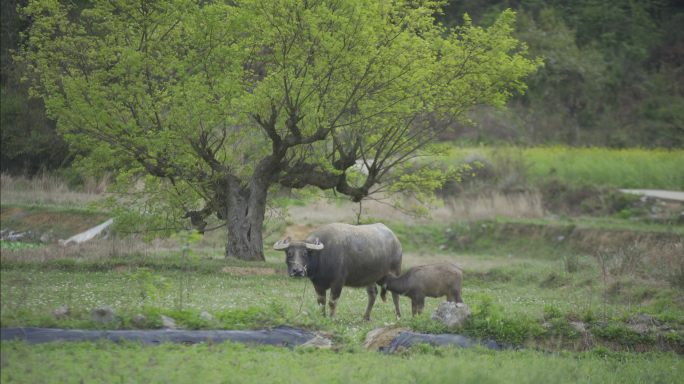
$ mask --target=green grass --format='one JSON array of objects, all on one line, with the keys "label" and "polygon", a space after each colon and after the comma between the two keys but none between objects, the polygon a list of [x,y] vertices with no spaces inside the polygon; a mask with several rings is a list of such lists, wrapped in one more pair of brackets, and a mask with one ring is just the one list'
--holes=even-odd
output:
[{"label": "green grass", "polygon": [[108,214],[108,212],[95,210],[86,208],[67,206],[47,206],[32,204],[2,204],[3,210],[9,210],[13,208],[21,208],[23,212],[34,213],[43,213],[47,212],[56,213],[68,213],[85,215],[102,214]]},{"label": "green grass", "polygon": [[25,249],[36,249],[43,248],[46,246],[42,244],[32,243],[28,243],[19,241],[15,242],[9,241],[0,241],[0,249],[4,250],[15,251]]},{"label": "green grass", "polygon": [[[183,275],[172,253],[161,253],[147,259],[138,254],[115,259],[90,261],[58,260],[46,262],[21,262],[2,260],[0,275],[0,297],[3,306],[0,321],[3,326],[35,326],[73,328],[102,328],[90,320],[87,313],[100,306],[111,305],[120,315],[118,321],[104,328],[132,328],[130,320],[136,313],[148,314],[151,319],[161,313],[175,318],[187,329],[208,328],[234,329],[239,328],[255,328],[285,324],[331,330],[340,338],[360,342],[368,330],[393,324],[410,326],[426,331],[442,329],[429,321],[429,315],[444,299],[427,298],[424,316],[411,320],[411,302],[406,297],[400,301],[404,319],[397,323],[391,302],[376,301],[370,324],[361,321],[367,298],[365,290],[345,287],[338,305],[337,316],[332,320],[320,317],[311,283],[304,279],[294,279],[282,274],[267,276],[239,276],[222,272],[224,266],[256,266],[235,260],[207,259],[189,262]],[[595,259],[581,256],[576,262],[576,273],[566,273],[564,264],[554,256],[515,260],[512,265],[479,270],[464,269],[463,299],[473,309],[474,320],[463,332],[476,337],[493,337],[502,341],[519,343],[531,338],[552,336],[563,324],[546,329],[539,328],[549,306],[554,306],[567,320],[614,323],[624,327],[626,321],[644,312],[651,312],[664,323],[684,325],[684,306],[675,302],[681,291],[651,285],[646,281],[633,277],[624,277],[619,280],[627,289],[607,293],[604,300],[603,285]],[[171,286],[154,301],[150,301],[150,291],[141,280],[132,280],[132,274],[140,267],[149,268],[152,276],[164,277]],[[57,320],[51,316],[52,310],[67,304],[72,308],[72,319]],[[203,310],[218,317],[218,322],[202,323],[198,317]],[[283,263],[272,261],[256,265],[283,270]],[[179,294],[181,275],[183,280],[183,311],[179,310]],[[511,260],[506,256],[488,256],[493,260]]]},{"label": "green grass", "polygon": [[[366,306],[366,290],[344,287],[335,319],[321,318],[310,281],[279,274],[268,276],[239,276],[220,272],[224,266],[284,268],[279,253],[269,252],[265,264],[218,259],[219,252],[195,251],[203,260],[190,262],[184,275],[183,310],[179,309],[178,293],[181,273],[172,251],[92,261],[60,260],[33,263],[2,260],[0,267],[0,326],[35,326],[86,329],[137,329],[130,319],[138,312],[149,318],[142,328],[159,328],[159,313],[172,317],[184,329],[251,329],[283,325],[331,331],[336,350],[287,349],[230,343],[187,346],[172,344],[150,347],[129,343],[55,343],[32,346],[15,342],[2,342],[1,382],[68,382],[80,380],[102,382],[183,382],[200,378],[202,382],[416,382],[434,383],[453,382],[455,376],[461,382],[623,382],[627,381],[676,382],[684,375],[684,365],[680,356],[662,352],[614,352],[600,344],[588,352],[560,351],[553,355],[530,351],[455,350],[423,346],[399,355],[387,356],[364,350],[360,345],[368,330],[393,324],[433,333],[449,332],[442,325],[429,321],[429,315],[443,299],[427,298],[424,315],[411,318],[410,299],[402,298],[403,319],[396,321],[392,304],[377,301],[369,324],[360,321]],[[574,273],[567,273],[558,256],[536,256],[493,268],[464,270],[463,298],[473,311],[472,321],[459,333],[507,342],[579,351],[583,340],[571,321],[585,321],[597,339],[613,341],[625,349],[641,346],[684,345],[684,306],[677,300],[682,290],[664,288],[632,276],[621,280],[631,291],[609,292],[604,302],[602,279],[592,258],[581,256]],[[678,331],[661,336],[637,333],[627,327],[626,322],[645,312],[653,314],[657,320]],[[110,305],[118,312],[113,322],[103,326],[90,319],[87,312],[102,305]],[[155,278],[162,275],[171,286],[154,300],[142,284]],[[56,320],[50,313],[62,304],[71,306],[71,318]],[[139,267],[150,268],[150,280],[130,279]],[[476,257],[511,261],[504,253]],[[214,321],[201,320],[199,314],[204,310],[216,316]]]},{"label": "green grass", "polygon": [[389,382],[434,383],[493,383],[509,382],[528,383],[618,383],[629,382],[674,383],[679,381],[684,374],[684,365],[679,357],[668,354],[614,354],[601,349],[586,353],[551,356],[531,351],[493,353],[483,350],[448,350],[425,347],[401,356],[388,356],[356,349],[349,352],[338,352],[297,348],[293,351],[274,347],[249,347],[238,343],[206,344],[187,346],[172,344],[150,347],[133,344],[116,345],[112,343],[48,344],[30,346],[20,343],[2,342],[2,383],[19,382],[125,382],[166,383],[171,382],[238,383],[385,383]]},{"label": "green grass", "polygon": [[553,146],[551,147],[501,147],[455,148],[453,153],[443,161],[449,164],[457,164],[463,161],[476,159],[485,160],[493,165],[497,174],[502,177],[514,172],[523,172],[530,181],[541,180],[554,177],[567,181],[600,185],[607,185],[619,188],[684,190],[684,150],[678,149],[673,150],[659,149],[653,150],[636,148],[626,149],[615,149],[594,147],[590,148],[576,148],[564,146]]}]

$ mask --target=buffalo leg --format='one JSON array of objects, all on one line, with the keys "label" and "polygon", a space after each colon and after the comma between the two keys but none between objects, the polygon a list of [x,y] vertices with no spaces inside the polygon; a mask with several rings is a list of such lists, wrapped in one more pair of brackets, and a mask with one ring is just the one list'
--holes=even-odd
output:
[{"label": "buffalo leg", "polygon": [[[396,314],[396,319],[400,319],[402,315],[401,313],[400,306],[400,295],[396,293],[392,293],[393,301],[395,306]],[[401,275],[401,260],[400,258],[398,265],[394,266],[394,270],[389,270],[397,277]]]},{"label": "buffalo leg", "polygon": [[392,293],[392,296],[396,311],[396,315],[397,319],[400,319],[401,317],[400,302],[400,295],[396,293]]},{"label": "buffalo leg", "polygon": [[462,303],[464,303],[463,302],[460,291],[458,290],[452,290],[454,291],[448,293],[447,298],[447,302]]},{"label": "buffalo leg", "polygon": [[330,308],[330,318],[334,317],[337,304],[338,301],[341,295],[341,293],[343,285],[341,284],[335,284],[335,282],[332,286],[329,304]]},{"label": "buffalo leg", "polygon": [[315,291],[316,293],[317,301],[318,305],[322,308],[322,316],[325,317],[326,315],[326,306],[325,308],[326,302],[326,289],[321,288],[314,286]]},{"label": "buffalo leg", "polygon": [[368,295],[368,302],[367,306],[366,311],[363,317],[363,321],[369,321],[370,319],[370,315],[376,299],[377,295],[377,287],[375,283],[366,286],[366,290]]},{"label": "buffalo leg", "polygon": [[424,296],[422,297],[418,297],[412,298],[412,312],[413,316],[422,314],[424,306]]}]

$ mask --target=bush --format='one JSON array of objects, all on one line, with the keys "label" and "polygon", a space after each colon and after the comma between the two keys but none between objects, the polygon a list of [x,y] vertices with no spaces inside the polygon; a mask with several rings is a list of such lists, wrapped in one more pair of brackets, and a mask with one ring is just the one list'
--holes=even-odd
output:
[{"label": "bush", "polygon": [[546,305],[543,309],[543,317],[548,320],[559,318],[563,317],[561,310],[556,307],[552,305]]},{"label": "bush", "polygon": [[604,269],[612,275],[617,277],[625,275],[634,275],[643,265],[645,261],[649,258],[649,254],[646,249],[642,244],[637,243],[624,247],[620,247],[616,249],[612,248],[608,248],[603,252],[598,252],[599,261]]}]

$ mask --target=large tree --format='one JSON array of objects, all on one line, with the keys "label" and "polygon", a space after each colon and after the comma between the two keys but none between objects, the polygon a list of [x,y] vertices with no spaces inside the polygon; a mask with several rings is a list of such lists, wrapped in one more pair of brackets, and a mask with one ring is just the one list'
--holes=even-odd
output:
[{"label": "large tree", "polygon": [[[388,196],[401,208],[398,192],[412,192],[420,203],[430,202],[434,188],[440,186],[447,175],[429,162],[416,162],[416,157],[440,154],[444,149],[433,141],[452,121],[466,121],[465,112],[475,104],[502,105],[511,91],[525,88],[521,78],[535,70],[539,63],[524,58],[525,48],[510,36],[514,14],[506,10],[488,30],[467,25],[449,31],[434,23],[433,16],[442,4],[432,1],[335,0],[250,0],[226,1],[161,0],[96,0],[76,18],[57,0],[33,0],[23,12],[33,23],[22,58],[32,68],[33,95],[43,98],[52,117],[73,148],[90,153],[80,164],[93,171],[116,168],[118,175],[109,204],[118,214],[120,225],[164,235],[188,222],[204,231],[211,214],[226,222],[227,237],[226,255],[248,260],[263,260],[262,230],[270,193],[280,187],[299,189],[311,186],[359,201],[377,192]],[[130,186],[142,178],[136,190]]]}]

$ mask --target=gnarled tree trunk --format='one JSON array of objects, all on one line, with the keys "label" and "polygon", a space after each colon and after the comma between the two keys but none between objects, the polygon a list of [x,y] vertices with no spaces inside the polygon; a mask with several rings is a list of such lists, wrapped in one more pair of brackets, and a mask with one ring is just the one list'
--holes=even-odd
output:
[{"label": "gnarled tree trunk", "polygon": [[264,261],[262,229],[265,217],[267,194],[270,183],[269,178],[273,172],[272,168],[268,167],[262,162],[257,166],[251,179],[249,188],[237,183],[229,183],[228,187],[226,223],[227,225],[226,258],[231,257],[247,261]]}]

